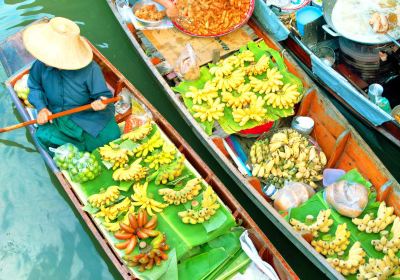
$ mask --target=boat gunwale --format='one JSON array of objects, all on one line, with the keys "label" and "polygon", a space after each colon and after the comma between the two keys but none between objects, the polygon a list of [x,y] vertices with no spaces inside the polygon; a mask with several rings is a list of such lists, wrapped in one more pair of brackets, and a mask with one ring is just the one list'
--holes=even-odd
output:
[{"label": "boat gunwale", "polygon": [[[137,51],[149,68],[153,75],[158,81],[188,125],[192,128],[193,132],[202,140],[204,140],[203,144],[219,163],[221,166],[239,186],[242,191],[250,198],[255,198],[257,201],[252,200],[265,216],[267,216],[301,252],[309,258],[312,263],[316,266],[331,279],[345,279],[342,275],[333,268],[329,264],[323,256],[316,252],[314,248],[296,231],[289,224],[255,189],[226,157],[218,147],[204,131],[204,130],[187,110],[183,103],[161,75],[144,51],[140,44],[125,23],[115,7],[112,0],[106,0],[111,9],[118,21]],[[340,123],[346,125],[357,144],[371,156],[373,161],[377,163],[379,170],[395,184],[395,188],[399,190],[399,185],[394,178],[371,149],[346,119],[325,95],[319,90],[317,86],[313,86],[319,98],[333,110],[335,115],[340,118]],[[296,71],[301,75],[301,79],[311,86],[312,81],[294,60],[289,53],[284,50],[281,44],[274,42],[275,47],[282,53],[284,53],[284,58],[296,67]],[[257,22],[253,16],[248,23]],[[259,29],[259,31],[269,38],[269,35]]]},{"label": "boat gunwale", "polygon": [[[258,251],[262,258],[267,259],[274,267],[278,268],[277,272],[284,270],[287,275],[287,279],[298,279],[298,277],[279,252],[272,243],[256,224],[249,214],[215,175],[199,156],[178,133],[175,129],[135,87],[124,77],[122,73],[118,70],[89,42],[94,52],[94,56],[104,63],[107,68],[118,78],[118,83],[120,82],[129,89],[136,98],[152,113],[153,119],[161,128],[187,159],[214,190],[232,213],[236,221],[242,221],[242,225],[247,228],[251,229],[256,238],[254,241]],[[84,205],[76,192],[60,170],[56,167],[54,162],[48,154],[39,144],[34,134],[36,130],[32,124],[28,129],[31,136],[35,141],[35,145],[44,158],[45,162],[49,167],[58,180],[86,224],[105,252],[124,279],[131,279],[134,277],[133,273],[120,258],[115,248],[108,243],[98,225],[90,215],[82,209]],[[16,104],[18,112],[23,119],[29,120],[27,112],[21,101],[17,96],[13,88],[13,83],[30,69],[31,63],[8,78],[5,83],[14,103]],[[43,155],[47,153],[47,157]]]}]

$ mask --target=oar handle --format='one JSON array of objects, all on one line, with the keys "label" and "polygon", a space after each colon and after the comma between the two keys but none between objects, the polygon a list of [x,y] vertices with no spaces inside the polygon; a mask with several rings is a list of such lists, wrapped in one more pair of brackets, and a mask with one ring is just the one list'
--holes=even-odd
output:
[{"label": "oar handle", "polygon": [[[49,120],[52,120],[61,117],[73,114],[91,109],[91,104],[88,104],[83,106],[71,109],[61,112],[53,114],[49,116]],[[37,123],[37,119],[33,120],[14,125],[4,128],[0,128],[0,133],[6,132],[17,129],[23,127],[35,124]],[[103,104],[107,104],[114,103],[120,100],[120,99],[121,98],[118,96],[104,100],[102,100]]]}]

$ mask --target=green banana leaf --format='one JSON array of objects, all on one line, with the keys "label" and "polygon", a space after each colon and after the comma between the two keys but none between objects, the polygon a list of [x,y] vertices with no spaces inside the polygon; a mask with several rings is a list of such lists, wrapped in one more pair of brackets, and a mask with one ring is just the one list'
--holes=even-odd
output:
[{"label": "green banana leaf", "polygon": [[160,280],[177,280],[179,279],[178,274],[177,259],[175,250],[171,250],[171,251],[169,254],[169,258],[170,260],[169,265],[166,272],[158,279]]},{"label": "green banana leaf", "polygon": [[[323,190],[317,193],[306,202],[299,207],[291,209],[286,217],[287,221],[293,218],[301,221],[305,221],[307,215],[313,215],[315,218],[321,210],[325,210],[331,208],[331,217],[334,222],[329,232],[325,234],[321,233],[318,239],[324,238],[327,235],[334,235],[337,227],[340,224],[347,223],[347,229],[351,232],[350,243],[344,255],[346,256],[351,246],[357,241],[361,242],[361,246],[365,251],[368,258],[376,258],[381,259],[384,255],[382,252],[376,251],[371,242],[373,240],[380,239],[380,233],[368,233],[359,231],[350,218],[343,216],[333,209],[330,206],[325,200]],[[364,179],[360,173],[356,170],[351,170],[344,175],[341,179],[344,179],[362,184],[367,187],[371,186],[371,183]],[[376,215],[380,202],[376,201],[376,192],[370,192],[369,197],[369,201],[366,208],[360,216],[363,217],[364,215],[372,213]],[[349,279],[355,279],[355,275],[347,277]],[[386,228],[386,230],[391,230],[391,225]]]},{"label": "green banana leaf", "polygon": [[[278,67],[283,75],[283,83],[296,83],[299,91],[303,93],[304,89],[301,80],[287,70],[287,68],[283,60],[278,52],[270,48],[263,41],[259,43],[251,42],[246,46],[240,49],[240,53],[248,49],[254,53],[255,57],[255,61],[257,61],[265,54],[272,56],[276,62],[270,61],[270,67]],[[191,86],[202,89],[207,81],[211,80],[213,76],[209,72],[209,67],[215,66],[209,63],[208,67],[202,67],[200,71],[200,78],[195,81],[184,81],[172,89],[177,92],[181,93],[185,104],[191,114],[193,114],[192,108],[193,104],[191,98],[186,98],[185,94],[189,91],[189,87]],[[233,134],[239,131],[252,128],[263,123],[252,120],[248,121],[245,125],[241,126],[236,122],[234,120],[232,113],[232,108],[228,107],[224,107],[224,115],[217,120],[217,121],[223,130],[228,134]],[[274,108],[269,105],[265,105],[266,113],[264,122],[267,121],[273,121],[293,115],[294,115],[294,108],[284,109]],[[202,122],[197,119],[197,120],[204,128],[207,134],[211,136],[214,122]],[[265,73],[257,76],[258,79],[263,79],[266,75]],[[250,80],[246,77],[246,84]],[[255,94],[258,96],[262,96],[262,94]],[[233,95],[237,92],[233,91]]]},{"label": "green banana leaf", "polygon": [[[243,273],[251,262],[251,260],[243,250],[239,250],[235,255],[226,265],[222,267],[219,274],[218,274],[214,276],[216,277],[211,279],[220,280],[224,280],[228,279],[232,277],[238,273]],[[206,280],[212,280],[210,279],[212,278],[208,279]]]}]

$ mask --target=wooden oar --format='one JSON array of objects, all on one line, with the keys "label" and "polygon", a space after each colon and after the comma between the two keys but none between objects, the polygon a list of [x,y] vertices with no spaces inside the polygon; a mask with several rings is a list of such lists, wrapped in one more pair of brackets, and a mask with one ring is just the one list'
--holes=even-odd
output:
[{"label": "wooden oar", "polygon": [[[61,112],[53,114],[49,116],[49,120],[52,120],[61,117],[73,114],[87,110],[91,109],[91,104],[88,104],[83,106],[75,108]],[[33,120],[14,125],[3,128],[0,128],[0,133],[11,131],[19,128],[35,124],[37,123],[37,119]],[[118,96],[116,97],[111,98],[101,101],[105,104],[108,104],[117,102],[121,98]]]}]

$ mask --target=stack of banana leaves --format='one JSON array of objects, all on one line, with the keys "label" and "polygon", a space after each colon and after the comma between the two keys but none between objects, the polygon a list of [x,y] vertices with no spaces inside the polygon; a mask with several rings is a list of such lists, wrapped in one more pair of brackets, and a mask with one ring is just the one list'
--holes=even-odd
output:
[{"label": "stack of banana leaves", "polygon": [[303,85],[300,79],[288,71],[286,66],[279,52],[268,47],[262,40],[260,43],[251,42],[236,53],[222,60],[216,64],[210,64],[200,69],[200,77],[193,81],[185,81],[173,88],[176,92],[180,93],[186,106],[194,117],[202,126],[207,134],[211,135],[217,122],[224,132],[228,134],[233,134],[240,131],[253,128],[269,121],[275,121],[279,119],[294,115],[294,107],[301,99],[304,93]]},{"label": "stack of banana leaves", "polygon": [[[95,179],[79,183],[73,183],[73,187],[85,205],[84,210],[91,214],[101,229],[105,237],[136,275],[144,279],[227,279],[240,272],[245,271],[251,261],[241,249],[239,238],[244,229],[236,225],[234,217],[212,189],[200,176],[154,122],[148,121],[131,132],[123,135],[122,138],[96,150],[92,153],[101,166],[101,172]],[[68,171],[62,171],[71,180]]]}]

